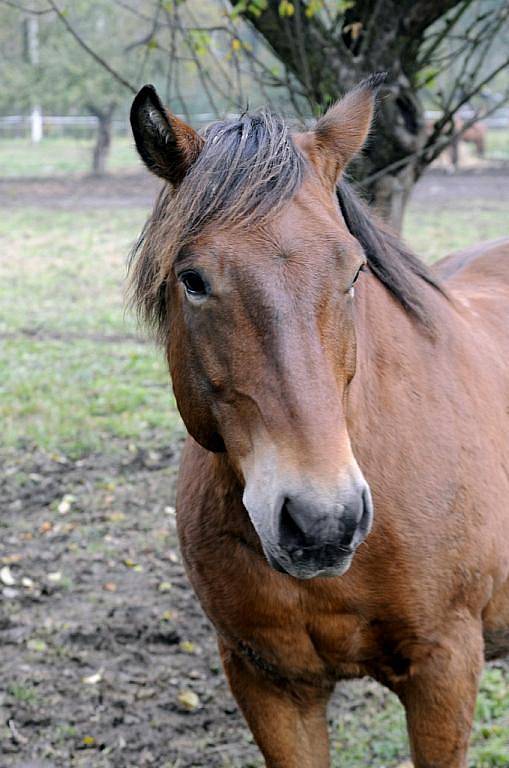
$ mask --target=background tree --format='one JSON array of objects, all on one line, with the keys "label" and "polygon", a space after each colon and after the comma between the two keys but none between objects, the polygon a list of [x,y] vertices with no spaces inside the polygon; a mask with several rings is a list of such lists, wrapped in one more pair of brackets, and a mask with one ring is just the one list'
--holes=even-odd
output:
[{"label": "background tree", "polygon": [[[411,188],[428,165],[440,152],[454,130],[454,116],[464,105],[473,104],[475,114],[464,123],[466,127],[481,114],[486,114],[507,98],[509,92],[507,74],[509,50],[502,42],[508,31],[509,5],[506,0],[344,0],[338,2],[258,0],[254,3],[241,0],[233,5],[234,13],[243,17],[264,39],[298,85],[300,93],[314,111],[323,108],[363,77],[375,71],[386,71],[389,77],[377,110],[376,140],[368,145],[351,170],[355,180],[362,181],[367,197],[399,228]],[[502,91],[495,103],[487,104],[475,100],[498,75]],[[441,113],[430,131],[424,115],[427,100]]]},{"label": "background tree", "polygon": [[[101,130],[96,150],[98,170],[102,167],[101,156],[107,147],[112,111],[118,104],[125,115],[133,91],[146,81],[153,81],[172,108],[190,121],[191,113],[204,112],[210,117],[265,104],[304,121],[317,114],[366,75],[385,70],[389,75],[379,101],[375,130],[376,136],[349,170],[370,201],[399,229],[410,192],[420,175],[454,137],[456,115],[468,106],[471,111],[462,122],[463,130],[504,103],[509,98],[509,0],[230,0],[89,0],[33,0],[33,9],[49,20],[47,34],[56,43],[45,42],[41,24],[39,89],[43,77],[55,84],[47,92],[64,104],[86,107],[98,117]],[[5,7],[26,9],[20,0],[0,0]],[[426,124],[425,109],[434,108],[437,116],[432,125]]]},{"label": "background tree", "polygon": [[[495,110],[509,98],[508,0],[275,0],[221,0],[211,3],[154,0],[154,7],[162,9],[158,20],[153,26],[151,39],[161,46],[166,32],[173,42],[165,48],[171,57],[184,49],[187,60],[193,63],[212,110],[244,108],[249,97],[292,112],[302,119],[320,112],[357,82],[375,71],[387,71],[387,82],[379,102],[376,125],[376,141],[371,142],[349,171],[364,190],[366,196],[398,229],[412,187],[425,169],[455,136],[455,116],[468,105],[470,114],[461,124],[464,131],[481,116]],[[433,108],[439,114],[433,125],[426,124],[425,108]],[[137,13],[131,0],[114,0],[130,13]],[[182,93],[177,95],[177,105],[182,103]]]},{"label": "background tree", "polygon": [[[105,66],[106,60],[123,72],[128,86],[127,77],[136,77],[138,63],[135,56],[126,55],[125,49],[137,31],[136,20],[129,14],[117,30],[118,15],[114,5],[107,0],[74,0],[65,14],[57,15],[54,4],[46,2],[34,3],[30,6],[20,5],[16,14],[16,3],[3,4],[0,17],[1,37],[2,88],[0,92],[0,111],[8,114],[30,111],[32,105],[37,103],[45,114],[82,114],[86,112],[97,117],[96,138],[92,158],[91,171],[96,174],[104,173],[111,140],[112,121],[116,110],[126,102],[127,92]],[[26,21],[35,14],[38,21],[38,64],[34,67],[25,55]],[[86,40],[87,48],[83,48],[64,25],[71,25],[78,21],[80,39]],[[91,55],[92,50],[97,58]]]}]

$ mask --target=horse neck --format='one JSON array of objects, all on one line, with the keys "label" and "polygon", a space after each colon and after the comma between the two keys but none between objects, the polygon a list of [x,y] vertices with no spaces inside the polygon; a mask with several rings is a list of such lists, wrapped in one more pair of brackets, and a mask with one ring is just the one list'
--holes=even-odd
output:
[{"label": "horse neck", "polygon": [[[453,325],[452,310],[447,299],[435,289],[424,282],[419,286],[434,323],[433,329],[429,330],[420,320],[413,317],[390,293],[374,275],[368,273],[359,283],[355,303],[355,317],[357,356],[356,372],[347,392],[347,417],[349,433],[353,436],[364,433],[369,441],[369,430],[390,427],[387,423],[386,407],[393,415],[395,410],[404,410],[417,392],[424,397],[430,386],[440,386],[441,374],[447,371],[446,347],[444,341]],[[429,375],[433,367],[433,376]]]}]

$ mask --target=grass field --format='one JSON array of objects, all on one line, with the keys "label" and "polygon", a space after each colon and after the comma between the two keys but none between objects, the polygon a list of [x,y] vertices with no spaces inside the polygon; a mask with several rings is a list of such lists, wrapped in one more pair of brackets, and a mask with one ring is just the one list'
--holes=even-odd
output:
[{"label": "grass field", "polygon": [[[8,178],[23,177],[42,177],[75,173],[90,173],[94,143],[93,139],[76,139],[64,137],[42,139],[40,144],[35,145],[25,138],[0,140],[0,177]],[[126,137],[114,136],[108,166],[111,171],[140,169],[140,165],[133,147],[133,141]]]},{"label": "grass field", "polygon": [[2,252],[9,255],[0,261],[0,282],[4,287],[0,299],[0,332],[5,335],[0,363],[0,416],[4,446],[61,451],[74,458],[93,450],[110,450],[113,438],[141,440],[153,430],[170,431],[178,426],[171,403],[166,372],[160,355],[137,332],[134,318],[125,315],[123,303],[123,284],[126,256],[144,217],[143,211],[50,212],[38,209],[16,209],[0,219],[0,240]]},{"label": "grass field", "polygon": [[[62,175],[72,173],[90,173],[92,152],[94,143],[93,139],[76,139],[65,137],[46,137],[36,146],[26,138],[0,140],[0,177],[42,177],[50,175]],[[132,139],[124,136],[114,136],[108,166],[111,171],[124,170],[134,170],[141,167],[134,150]],[[486,161],[509,161],[509,130],[497,129],[488,132],[486,143]],[[473,153],[472,145],[468,145],[467,153]]]},{"label": "grass field", "polygon": [[[179,428],[171,404],[165,367],[161,356],[137,330],[135,319],[124,310],[124,283],[127,254],[145,218],[145,210],[50,211],[40,208],[16,208],[0,218],[0,246],[5,257],[0,260],[0,334],[4,334],[0,364],[0,418],[2,422],[4,446],[60,450],[75,458],[91,450],[107,450],[113,438],[142,440],[155,429],[166,430]],[[488,209],[474,200],[471,206],[428,210],[417,204],[409,210],[404,235],[427,260],[479,240],[503,236],[507,231],[506,203],[491,201]]]},{"label": "grass field", "polygon": [[[1,455],[12,457],[38,452],[75,461],[92,453],[111,454],[127,444],[149,448],[173,441],[183,431],[168,387],[166,368],[160,354],[138,334],[134,319],[124,312],[123,291],[126,255],[143,222],[146,212],[143,208],[64,211],[29,207],[8,209],[0,218],[0,391]],[[394,697],[373,684],[357,683],[347,689],[359,695],[353,712],[333,727],[332,740],[335,767],[352,768],[368,764],[372,768],[387,768],[401,764],[409,756],[402,708]],[[467,201],[451,199],[449,206],[418,200],[410,209],[404,231],[407,238],[428,260],[478,240],[508,234],[507,203],[475,197],[475,188]],[[509,674],[506,668],[490,667],[485,674],[479,698],[470,768],[506,768],[509,764]],[[0,168],[8,156],[12,175],[34,172],[31,158],[13,155],[0,143]],[[47,159],[54,172],[65,172],[72,153]],[[10,697],[26,698],[30,692],[19,686]],[[103,766],[98,756],[83,766]]]}]

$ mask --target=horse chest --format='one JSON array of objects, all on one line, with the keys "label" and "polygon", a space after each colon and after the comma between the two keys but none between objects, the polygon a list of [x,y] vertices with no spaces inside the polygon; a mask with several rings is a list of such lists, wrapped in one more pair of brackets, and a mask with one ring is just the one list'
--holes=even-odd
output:
[{"label": "horse chest", "polygon": [[304,616],[297,613],[283,620],[281,615],[274,615],[272,622],[269,626],[264,621],[257,624],[255,616],[248,630],[229,634],[229,642],[256,666],[271,675],[290,680],[297,679],[313,681],[324,679],[333,680],[367,674],[371,658],[377,655],[376,642],[372,632],[362,619],[354,615],[338,613],[323,615],[317,614]]},{"label": "horse chest", "polygon": [[221,574],[216,572],[214,585],[192,575],[193,582],[204,607],[219,633],[228,646],[250,660],[253,665],[274,676],[287,679],[336,679],[367,674],[371,660],[379,654],[375,634],[368,621],[339,595],[333,592],[330,583],[323,586],[323,592],[315,587],[311,588],[288,577],[277,574],[261,561],[256,562],[257,578],[253,581],[251,570],[231,556],[228,563],[224,563]]}]

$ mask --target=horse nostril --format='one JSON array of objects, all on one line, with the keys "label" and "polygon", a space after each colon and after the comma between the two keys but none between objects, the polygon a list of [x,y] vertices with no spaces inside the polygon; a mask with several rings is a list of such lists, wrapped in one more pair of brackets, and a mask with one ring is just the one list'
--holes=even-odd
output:
[{"label": "horse nostril", "polygon": [[285,498],[281,510],[279,525],[280,540],[284,541],[290,548],[295,548],[302,553],[301,547],[306,546],[307,537],[305,533],[299,525],[292,513],[292,504],[289,498]]}]

